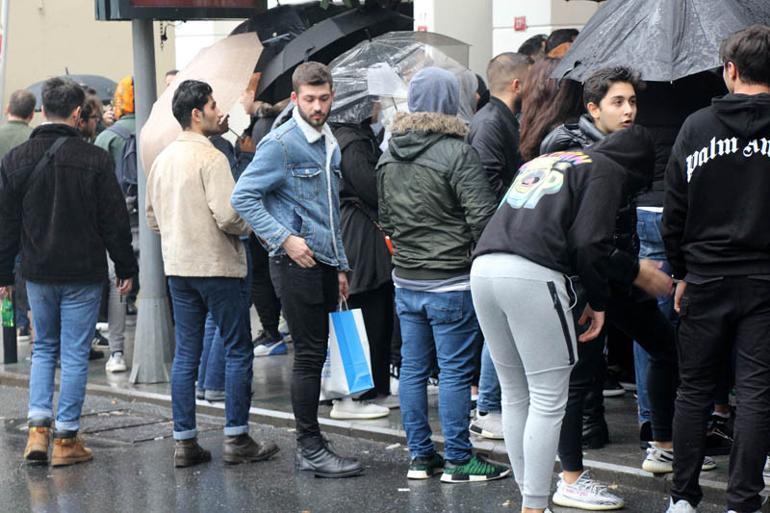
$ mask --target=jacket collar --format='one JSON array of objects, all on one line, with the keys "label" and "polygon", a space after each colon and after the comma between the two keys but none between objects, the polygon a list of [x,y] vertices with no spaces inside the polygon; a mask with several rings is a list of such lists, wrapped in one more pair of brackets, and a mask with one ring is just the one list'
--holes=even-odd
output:
[{"label": "jacket collar", "polygon": [[30,138],[41,136],[45,137],[48,136],[70,136],[79,137],[80,133],[74,128],[68,125],[61,123],[44,123],[35,128],[31,134]]},{"label": "jacket collar", "polygon": [[468,133],[468,128],[462,120],[456,116],[449,116],[435,112],[400,112],[393,117],[393,121],[390,126],[390,131],[394,134],[403,134],[407,132],[418,132],[448,135],[455,137],[465,137]]},{"label": "jacket collar", "polygon": [[327,123],[324,123],[321,131],[317,130],[304,120],[299,113],[299,108],[295,107],[292,113],[292,117],[295,121],[305,137],[308,143],[312,144],[320,140],[322,137],[333,138],[332,132]]},{"label": "jacket collar", "polygon": [[204,144],[209,146],[213,146],[208,138],[200,134],[190,131],[183,131],[178,135],[176,140],[182,142],[196,142]]},{"label": "jacket collar", "polygon": [[490,96],[489,103],[492,106],[502,112],[505,117],[512,123],[518,127],[518,121],[516,117],[509,107],[501,100],[494,96]]},{"label": "jacket collar", "polygon": [[584,114],[579,118],[578,125],[579,130],[592,142],[596,142],[605,138],[605,134],[600,131],[596,126],[589,116]]}]

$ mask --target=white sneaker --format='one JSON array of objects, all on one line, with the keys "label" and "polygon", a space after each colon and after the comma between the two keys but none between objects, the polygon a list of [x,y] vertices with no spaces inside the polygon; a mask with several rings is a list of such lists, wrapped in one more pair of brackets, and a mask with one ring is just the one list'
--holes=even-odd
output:
[{"label": "white sneaker", "polygon": [[625,506],[623,499],[609,492],[607,486],[591,478],[589,471],[585,470],[574,484],[568,484],[563,478],[563,474],[559,475],[560,479],[557,485],[557,489],[552,498],[554,504],[561,506],[593,511],[603,511],[621,509]]},{"label": "white sneaker", "polygon": [[675,503],[674,504],[673,499],[671,499],[669,507],[665,513],[697,513],[697,510],[691,506],[688,502],[684,500],[680,500]]},{"label": "white sneaker", "polygon": [[[647,455],[642,465],[642,469],[648,472],[656,474],[663,474],[673,472],[673,463],[674,455],[673,450],[659,448],[654,442],[650,442],[647,451]],[[703,459],[702,471],[709,471],[715,469],[717,465],[715,460],[708,456]]]},{"label": "white sneaker", "polygon": [[365,419],[375,419],[387,416],[390,412],[389,408],[377,405],[367,401],[354,401],[351,397],[346,397],[342,399],[333,401],[333,406],[330,414],[330,418],[342,420]]},{"label": "white sneaker", "polygon": [[372,401],[373,404],[391,409],[400,409],[400,401],[398,396],[393,394],[385,396],[381,396]]},{"label": "white sneaker", "polygon": [[105,365],[106,372],[114,373],[123,372],[127,371],[127,366],[122,352],[114,352],[109,358]]},{"label": "white sneaker", "polygon": [[476,415],[476,418],[471,422],[469,430],[472,433],[485,438],[500,440],[504,439],[503,434],[501,412],[489,412],[484,415]]}]

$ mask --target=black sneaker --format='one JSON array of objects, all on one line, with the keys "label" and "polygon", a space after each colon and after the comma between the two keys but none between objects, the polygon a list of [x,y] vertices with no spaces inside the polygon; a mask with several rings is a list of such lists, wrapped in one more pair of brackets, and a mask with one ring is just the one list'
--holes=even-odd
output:
[{"label": "black sneaker", "polygon": [[88,360],[90,361],[104,358],[104,352],[97,350],[92,347],[89,350]]},{"label": "black sneaker", "polygon": [[626,392],[625,388],[614,378],[609,376],[605,380],[603,391],[603,397],[618,397],[624,395]]},{"label": "black sneaker", "polygon": [[443,457],[437,453],[435,453],[431,456],[425,457],[416,457],[411,460],[407,476],[408,479],[422,480],[427,479],[438,473],[443,472],[443,468],[445,464]]},{"label": "black sneaker", "polygon": [[733,441],[732,430],[729,424],[731,417],[723,417],[719,415],[712,414],[707,431],[705,454],[709,456],[722,455],[729,455],[731,451]]},{"label": "black sneaker", "polygon": [[470,460],[462,464],[455,464],[448,461],[445,462],[441,482],[448,483],[464,483],[488,481],[504,478],[511,474],[511,469],[507,466],[490,462],[480,455],[474,455]]},{"label": "black sneaker", "polygon": [[108,347],[109,343],[108,339],[103,336],[98,330],[96,330],[92,341],[92,346],[97,347]]},{"label": "black sneaker", "polygon": [[281,336],[280,332],[274,332],[266,330],[261,330],[257,336],[253,341],[254,346],[263,345],[271,345],[283,341],[283,337]]}]

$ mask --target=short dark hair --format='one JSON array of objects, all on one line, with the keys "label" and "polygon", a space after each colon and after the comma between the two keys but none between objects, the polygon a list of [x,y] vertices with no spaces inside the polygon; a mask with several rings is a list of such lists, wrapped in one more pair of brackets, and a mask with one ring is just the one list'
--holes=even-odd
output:
[{"label": "short dark hair", "polygon": [[517,51],[517,53],[526,55],[534,59],[544,55],[544,46],[548,37],[543,34],[538,34],[531,37],[521,44]]},{"label": "short dark hair", "polygon": [[36,104],[36,99],[33,93],[30,92],[25,89],[21,89],[13,92],[10,97],[9,101],[8,110],[9,114],[23,119],[27,119],[33,115]]},{"label": "short dark hair", "polygon": [[567,28],[565,29],[559,29],[555,30],[548,36],[544,50],[546,55],[559,46],[565,43],[570,43],[574,41],[579,34],[579,30],[572,28]]},{"label": "short dark hair", "polygon": [[523,82],[533,61],[529,56],[523,54],[510,52],[504,52],[491,59],[487,68],[487,76],[489,84],[489,88],[492,93],[498,93],[515,79],[518,79]]},{"label": "short dark hair", "polygon": [[634,89],[637,92],[643,88],[639,73],[631,68],[623,66],[615,66],[600,69],[590,75],[583,85],[583,102],[584,106],[593,103],[598,106],[600,102],[606,95],[612,85],[619,82],[624,83],[629,83]]},{"label": "short dark hair", "polygon": [[70,79],[60,77],[56,77],[47,80],[43,85],[42,90],[42,103],[45,110],[46,117],[53,118],[65,119],[69,117],[75,109],[83,105],[85,98],[85,93],[82,87]]},{"label": "short dark hair", "polygon": [[213,92],[211,86],[205,82],[194,80],[186,80],[181,82],[174,93],[172,101],[172,111],[174,116],[178,121],[183,129],[190,128],[193,109],[203,110]]},{"label": "short dark hair", "polygon": [[321,86],[319,85],[329,84],[330,88],[333,88],[333,82],[332,75],[328,67],[321,63],[313,61],[309,61],[298,66],[294,71],[292,75],[292,86],[295,93],[299,93],[300,86],[304,85]]},{"label": "short dark hair", "polygon": [[88,122],[89,118],[98,113],[103,107],[103,105],[97,94],[89,92],[94,90],[87,87],[85,90],[86,94],[85,100],[81,112],[81,121]]},{"label": "short dark hair", "polygon": [[723,41],[720,50],[720,56],[724,64],[731,62],[736,66],[741,79],[744,83],[770,85],[770,26],[755,24],[732,34]]}]

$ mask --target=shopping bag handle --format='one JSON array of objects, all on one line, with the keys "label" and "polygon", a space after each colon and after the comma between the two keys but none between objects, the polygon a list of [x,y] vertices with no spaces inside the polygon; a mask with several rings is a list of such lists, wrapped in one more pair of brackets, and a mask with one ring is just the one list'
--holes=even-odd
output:
[{"label": "shopping bag handle", "polygon": [[345,298],[342,298],[338,303],[337,311],[348,311],[349,309],[347,302]]}]

